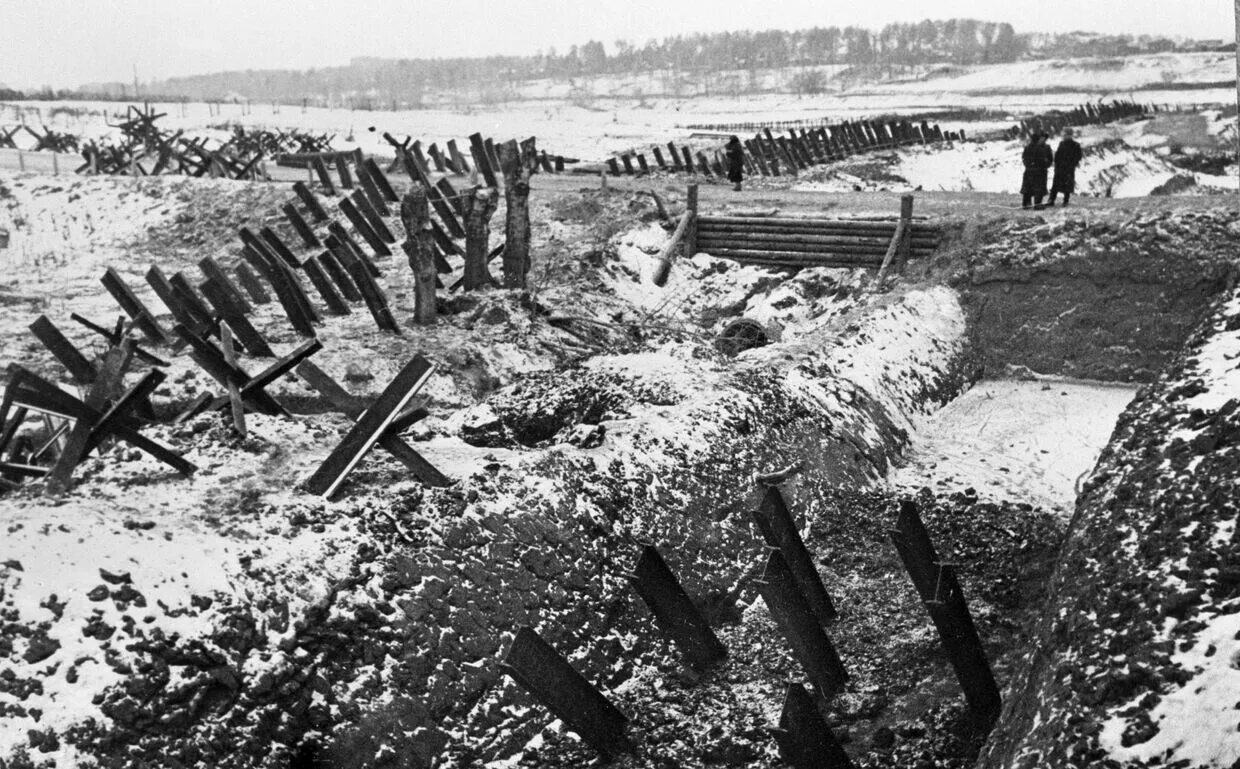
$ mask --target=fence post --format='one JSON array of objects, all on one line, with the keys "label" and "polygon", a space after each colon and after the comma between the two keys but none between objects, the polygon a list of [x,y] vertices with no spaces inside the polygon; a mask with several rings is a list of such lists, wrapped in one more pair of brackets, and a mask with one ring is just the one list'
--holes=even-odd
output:
[{"label": "fence post", "polygon": [[991,730],[1001,711],[1000,694],[952,565],[940,561],[932,542],[919,516],[915,502],[905,500],[901,504],[896,526],[890,535],[924,605],[937,629],[948,657],[963,690],[975,727],[983,733]]},{"label": "fence post", "polygon": [[689,218],[689,222],[686,227],[684,256],[688,259],[693,257],[696,253],[696,247],[698,223],[698,185],[695,183],[688,185],[687,190],[686,210]]},{"label": "fence post", "polygon": [[628,578],[629,582],[647,605],[658,624],[673,640],[690,666],[699,671],[704,671],[724,658],[728,653],[654,546],[645,545],[632,573]]},{"label": "fence post", "polygon": [[19,171],[24,173],[25,169],[24,153],[20,150],[18,150]]}]

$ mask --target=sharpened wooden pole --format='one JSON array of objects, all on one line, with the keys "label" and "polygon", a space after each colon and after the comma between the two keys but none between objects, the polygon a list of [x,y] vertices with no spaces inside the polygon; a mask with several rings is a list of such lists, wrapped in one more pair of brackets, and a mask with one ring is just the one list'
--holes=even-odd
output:
[{"label": "sharpened wooden pole", "polygon": [[426,190],[421,184],[414,184],[401,203],[400,214],[407,238],[404,246],[415,280],[415,323],[427,325],[434,324],[436,319],[436,269],[433,254],[433,237],[429,203]]}]

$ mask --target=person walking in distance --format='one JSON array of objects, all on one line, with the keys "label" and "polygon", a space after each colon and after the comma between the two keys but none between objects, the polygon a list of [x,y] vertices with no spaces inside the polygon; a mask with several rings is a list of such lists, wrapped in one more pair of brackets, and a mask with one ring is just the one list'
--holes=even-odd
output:
[{"label": "person walking in distance", "polygon": [[1075,187],[1075,171],[1082,159],[1083,155],[1081,147],[1074,139],[1074,133],[1072,128],[1064,128],[1063,137],[1054,154],[1054,172],[1053,181],[1050,191],[1049,204],[1052,208],[1055,203],[1057,194],[1063,193],[1063,206],[1067,206]]},{"label": "person walking in distance", "polygon": [[727,178],[735,184],[733,188],[736,192],[741,190],[744,170],[744,150],[738,137],[733,134],[725,147],[725,153],[727,164]]},{"label": "person walking in distance", "polygon": [[1024,172],[1021,189],[1022,199],[1022,208],[1027,209],[1032,206],[1038,210],[1043,209],[1043,200],[1047,193],[1047,181],[1048,171],[1053,163],[1053,156],[1050,148],[1046,143],[1047,134],[1036,132],[1031,137],[1030,142],[1023,150],[1022,157]]}]

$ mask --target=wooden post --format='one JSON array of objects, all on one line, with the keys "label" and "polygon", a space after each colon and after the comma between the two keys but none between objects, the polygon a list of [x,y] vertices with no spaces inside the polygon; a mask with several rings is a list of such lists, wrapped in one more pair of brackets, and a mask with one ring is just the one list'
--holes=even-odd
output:
[{"label": "wooden post", "polygon": [[25,172],[25,166],[24,153],[20,150],[18,150],[19,172]]},{"label": "wooden post", "polygon": [[685,235],[685,243],[684,254],[685,258],[691,258],[697,253],[697,230],[698,208],[698,185],[694,183],[687,186],[686,211],[690,214]]},{"label": "wooden post", "polygon": [[902,264],[907,261],[910,249],[914,195],[904,195],[901,199],[901,215],[880,267],[877,277],[877,281],[880,285],[886,278],[895,261],[898,253]]},{"label": "wooden post", "polygon": [[506,205],[505,248],[502,258],[505,289],[524,289],[531,262],[529,251],[531,234],[529,207],[530,180],[537,162],[535,139],[530,137],[519,144],[513,139],[500,146],[501,169],[503,173]]},{"label": "wooden post", "polygon": [[682,587],[655,547],[647,545],[643,549],[632,574],[628,578],[631,584],[647,605],[659,626],[668,634],[679,648],[690,666],[699,671],[704,671],[723,659],[727,653],[725,648]]},{"label": "wooden post", "polygon": [[634,749],[624,734],[628,719],[531,628],[520,627],[501,668],[535,697],[567,726],[607,758]]},{"label": "wooden post", "polygon": [[835,648],[816,619],[779,551],[770,551],[759,590],[773,617],[811,681],[825,699],[829,699],[842,688],[848,676]]},{"label": "wooden post", "polygon": [[813,699],[800,683],[793,683],[788,686],[778,728],[773,731],[782,758],[794,769],[853,769],[854,765],[822,717]]},{"label": "wooden post", "polygon": [[53,171],[53,175],[58,176],[59,174],[59,152],[52,152]]},{"label": "wooden post", "polygon": [[772,485],[766,489],[759,508],[753,512],[753,517],[767,544],[780,550],[799,588],[821,626],[825,629],[837,618],[838,614],[796,526],[795,522],[778,488]]},{"label": "wooden post", "polygon": [[433,255],[433,239],[429,203],[425,187],[415,183],[402,202],[400,216],[407,235],[405,248],[415,281],[415,302],[414,319],[416,323],[430,325],[436,322],[436,270]]},{"label": "wooden post", "polygon": [[660,253],[656,261],[656,267],[652,277],[654,284],[661,287],[665,285],[669,276],[675,250],[682,240],[689,227],[693,214],[689,211],[685,211],[682,215],[680,220],[669,241]]},{"label": "wooden post", "polygon": [[953,568],[950,564],[941,562],[913,502],[904,500],[891,537],[923,603],[938,631],[946,652],[963,690],[976,728],[987,733],[993,726],[1001,710],[1000,694]]},{"label": "wooden post", "polygon": [[479,133],[471,134],[469,139],[474,157],[475,165],[485,181],[488,187],[495,188],[498,184],[484,141]]},{"label": "wooden post", "polygon": [[498,196],[493,187],[476,187],[465,192],[463,200],[465,211],[466,252],[463,278],[465,291],[476,290],[494,283],[486,264],[489,246],[490,220],[498,206]]}]

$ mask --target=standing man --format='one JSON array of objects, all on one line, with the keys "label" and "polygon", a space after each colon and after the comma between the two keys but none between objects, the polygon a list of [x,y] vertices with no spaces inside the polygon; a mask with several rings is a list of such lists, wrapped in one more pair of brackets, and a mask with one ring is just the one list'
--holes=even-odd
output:
[{"label": "standing man", "polygon": [[1053,207],[1058,193],[1063,193],[1063,206],[1067,206],[1075,187],[1075,171],[1083,156],[1081,146],[1073,139],[1074,133],[1072,128],[1064,128],[1063,137],[1054,154],[1054,173],[1053,182],[1050,192],[1049,205]]},{"label": "standing man", "polygon": [[1022,157],[1024,168],[1021,191],[1022,197],[1022,208],[1027,209],[1033,207],[1039,210],[1043,208],[1043,199],[1047,193],[1047,180],[1048,172],[1053,162],[1053,157],[1050,147],[1046,144],[1047,134],[1036,131],[1031,137],[1030,142],[1023,150]]},{"label": "standing man", "polygon": [[744,153],[742,145],[738,137],[733,134],[725,147],[725,155],[727,163],[727,178],[734,183],[734,191],[740,191],[743,178],[744,166]]}]

